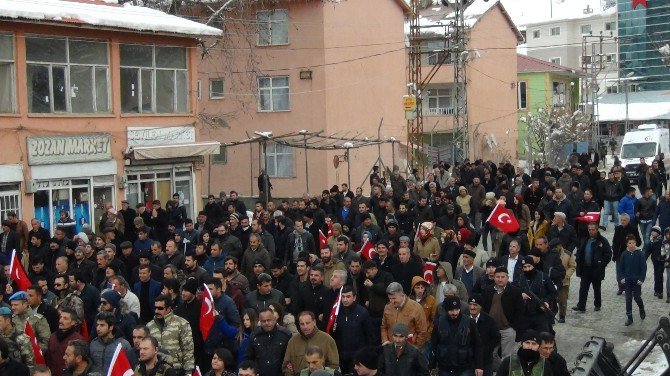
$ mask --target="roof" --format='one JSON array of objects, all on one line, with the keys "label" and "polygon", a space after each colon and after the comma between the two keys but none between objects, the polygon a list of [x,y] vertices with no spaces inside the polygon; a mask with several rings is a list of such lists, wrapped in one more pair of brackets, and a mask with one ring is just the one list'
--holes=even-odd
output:
[{"label": "roof", "polygon": [[566,74],[577,76],[581,76],[580,71],[567,67],[525,55],[517,54],[517,72],[520,73],[543,72],[550,72]]},{"label": "roof", "polygon": [[[464,19],[466,26],[471,28],[475,26],[483,16],[495,7],[499,8],[520,43],[525,39],[502,4],[499,0],[492,1],[486,0],[474,0],[466,9],[464,13]],[[451,20],[455,17],[455,13],[452,8],[440,5],[436,5],[422,10],[420,13],[419,22],[421,26],[429,26],[448,25]],[[430,28],[426,28],[425,32],[431,32]]]},{"label": "roof", "polygon": [[223,34],[221,30],[199,23],[145,7],[135,6],[128,4],[120,5],[102,1],[41,0],[0,0],[0,19],[8,19],[71,24],[129,30],[140,32],[148,32],[164,34],[177,34],[194,36],[203,35],[215,36]]},{"label": "roof", "polygon": [[[670,91],[642,91],[628,93],[628,120],[635,121],[670,120]],[[600,122],[611,121],[625,121],[626,117],[626,97],[625,93],[619,93],[615,94],[604,94],[598,98],[598,118]]]}]

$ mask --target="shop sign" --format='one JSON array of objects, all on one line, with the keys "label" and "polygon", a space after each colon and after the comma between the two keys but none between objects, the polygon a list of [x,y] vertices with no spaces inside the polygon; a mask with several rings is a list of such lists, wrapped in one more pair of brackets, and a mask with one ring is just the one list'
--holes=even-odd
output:
[{"label": "shop sign", "polygon": [[64,136],[27,137],[27,141],[28,159],[29,165],[42,165],[66,163],[87,162],[109,160],[111,159],[110,134],[83,134],[85,135]]},{"label": "shop sign", "polygon": [[195,127],[191,126],[174,126],[172,127],[128,127],[128,146],[142,146],[165,145],[191,143],[195,143]]}]

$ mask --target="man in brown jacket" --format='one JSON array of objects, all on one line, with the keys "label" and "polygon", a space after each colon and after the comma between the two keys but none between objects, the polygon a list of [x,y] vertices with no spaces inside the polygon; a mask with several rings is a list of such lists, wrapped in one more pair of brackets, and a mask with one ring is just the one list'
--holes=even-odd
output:
[{"label": "man in brown jacket", "polygon": [[305,350],[311,346],[316,346],[323,350],[325,361],[325,366],[334,369],[339,369],[339,353],[335,342],[329,334],[320,330],[316,326],[316,316],[310,311],[303,311],[298,315],[299,327],[299,334],[294,335],[288,342],[284,356],[283,367],[283,372],[285,376],[294,376],[300,374],[301,370],[308,367],[305,357]]},{"label": "man in brown jacket", "polygon": [[392,337],[392,328],[397,323],[403,323],[407,325],[409,329],[409,339],[417,348],[422,349],[429,337],[427,321],[422,306],[415,301],[410,299],[404,292],[402,287],[398,282],[394,282],[388,285],[386,292],[389,298],[389,303],[385,305],[381,327],[382,346],[390,342]]},{"label": "man in brown jacket", "polygon": [[10,229],[15,232],[18,236],[20,241],[20,249],[21,250],[17,249],[17,254],[24,250],[29,248],[29,240],[30,242],[29,233],[30,231],[25,221],[18,219],[16,212],[7,212],[7,219],[10,223]]}]

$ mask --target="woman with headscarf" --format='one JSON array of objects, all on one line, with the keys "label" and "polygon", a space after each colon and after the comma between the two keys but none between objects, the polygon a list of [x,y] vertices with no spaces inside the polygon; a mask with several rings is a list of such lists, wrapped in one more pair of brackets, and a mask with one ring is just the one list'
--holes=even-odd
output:
[{"label": "woman with headscarf", "polygon": [[418,255],[425,261],[426,260],[434,259],[440,252],[440,248],[438,240],[434,236],[432,232],[433,228],[433,222],[423,222],[420,226],[418,232],[418,237],[414,244],[414,253]]}]

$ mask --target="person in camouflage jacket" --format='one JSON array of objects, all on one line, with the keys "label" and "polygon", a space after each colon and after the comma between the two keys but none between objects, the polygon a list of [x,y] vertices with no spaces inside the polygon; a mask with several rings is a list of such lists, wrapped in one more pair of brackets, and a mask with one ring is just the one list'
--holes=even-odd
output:
[{"label": "person in camouflage jacket", "polygon": [[9,356],[18,362],[22,363],[32,370],[35,365],[34,356],[31,346],[29,337],[15,326],[12,321],[12,313],[10,309],[6,307],[0,307],[0,338],[6,342],[9,348]]},{"label": "person in camouflage jacket", "polygon": [[12,320],[17,329],[23,332],[25,331],[26,322],[30,323],[42,352],[46,352],[49,338],[51,334],[50,328],[46,319],[43,315],[32,311],[29,306],[27,301],[28,297],[27,293],[23,291],[18,291],[9,298],[11,308],[14,314]]},{"label": "person in camouflage jacket", "polygon": [[161,351],[173,356],[173,365],[178,374],[184,372],[189,374],[195,368],[194,345],[191,329],[187,320],[176,315],[172,312],[171,301],[170,297],[166,295],[159,295],[155,300],[155,318],[147,324],[150,334],[158,340]]},{"label": "person in camouflage jacket", "polygon": [[69,279],[67,275],[59,275],[54,278],[53,285],[57,295],[54,301],[54,307],[58,310],[68,307],[74,310],[79,318],[84,318],[84,311],[83,302],[80,297],[71,290],[69,283]]}]

